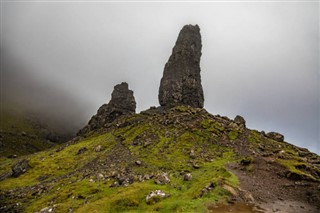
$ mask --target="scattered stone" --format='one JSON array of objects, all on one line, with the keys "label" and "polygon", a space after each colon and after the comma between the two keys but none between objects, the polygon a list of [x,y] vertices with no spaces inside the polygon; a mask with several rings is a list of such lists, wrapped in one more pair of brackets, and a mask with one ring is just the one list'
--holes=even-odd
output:
[{"label": "scattered stone", "polygon": [[57,205],[53,205],[53,206],[46,207],[35,213],[54,213],[56,209]]},{"label": "scattered stone", "polygon": [[193,149],[190,151],[190,155],[189,153],[190,158],[195,159],[196,157],[194,150]]},{"label": "scattered stone", "polygon": [[201,197],[208,193],[209,192],[216,187],[216,184],[214,183],[208,183],[210,184],[206,184],[208,185],[204,187],[201,191],[201,192],[199,196]]},{"label": "scattered stone", "polygon": [[132,183],[133,183],[133,177],[123,174],[122,174],[117,177],[117,181],[119,184],[120,185],[127,186]]},{"label": "scattered stone", "polygon": [[18,177],[30,169],[29,161],[25,159],[18,162],[18,163],[12,166],[12,177]]},{"label": "scattered stone", "polygon": [[309,151],[299,151],[298,154],[300,157],[306,157],[312,155]]},{"label": "scattered stone", "polygon": [[232,122],[228,125],[228,129],[231,130],[240,130],[239,125],[237,123],[233,122]]},{"label": "scattered stone", "polygon": [[284,136],[282,134],[275,132],[270,132],[266,134],[266,138],[267,137],[274,140],[279,142],[283,142],[284,140]]},{"label": "scattered stone", "polygon": [[83,195],[79,194],[75,196],[74,195],[73,199],[85,199],[85,197]]},{"label": "scattered stone", "polygon": [[192,179],[192,174],[190,173],[188,173],[184,175],[184,180],[187,181],[191,181]]},{"label": "scattered stone", "polygon": [[201,167],[196,163],[194,161],[192,164],[193,168],[198,169]]},{"label": "scattered stone", "polygon": [[79,136],[84,135],[90,131],[104,127],[112,122],[119,117],[123,115],[130,114],[135,114],[136,104],[135,99],[133,95],[133,91],[128,89],[128,85],[126,82],[122,82],[122,83],[115,86],[111,96],[111,100],[108,104],[104,104],[98,109],[97,114],[92,117],[87,125],[76,134]]},{"label": "scattered stone", "polygon": [[11,172],[5,173],[0,174],[0,181],[5,180],[7,178],[11,177],[12,175],[12,170]]},{"label": "scattered stone", "polygon": [[239,188],[240,198],[241,196],[243,200],[248,203],[254,203],[255,201],[252,195],[249,191],[241,189],[242,188]]},{"label": "scattered stone", "polygon": [[83,147],[79,149],[77,153],[77,155],[78,155],[82,154],[88,150],[86,147]]},{"label": "scattered stone", "polygon": [[49,176],[47,175],[42,175],[37,178],[38,181],[43,181],[49,178]]},{"label": "scattered stone", "polygon": [[102,151],[102,147],[103,146],[99,145],[95,148],[94,147],[94,151],[97,152],[101,152]]},{"label": "scattered stone", "polygon": [[198,25],[186,25],[181,30],[175,45],[172,51],[172,54],[165,66],[159,89],[159,101],[161,106],[170,107],[181,105],[187,105],[198,108],[202,108],[204,104],[204,97],[201,83],[200,68],[200,64],[201,50],[202,46],[201,41],[200,29]]},{"label": "scattered stone", "polygon": [[13,154],[6,157],[10,159],[17,158],[17,155]]},{"label": "scattered stone", "polygon": [[59,149],[56,149],[56,152],[58,152],[62,151],[65,147],[64,145],[57,148]]},{"label": "scattered stone", "polygon": [[120,186],[119,185],[119,183],[117,181],[113,182],[109,187],[111,188]]},{"label": "scattered stone", "polygon": [[240,161],[240,165],[245,166],[246,166],[250,165],[253,161],[254,160],[250,157],[247,157],[245,158]]},{"label": "scattered stone", "polygon": [[237,191],[235,190],[236,189],[228,185],[225,184],[221,187],[223,188],[231,193],[233,196],[238,197],[239,195]]},{"label": "scattered stone", "polygon": [[146,197],[146,203],[149,204],[153,204],[160,201],[162,199],[166,198],[170,196],[170,194],[167,194],[161,190],[157,190],[150,192]]},{"label": "scattered stone", "polygon": [[22,133],[21,131],[21,136],[27,136],[27,133],[23,131]]},{"label": "scattered stone", "polygon": [[169,177],[168,177],[167,173],[162,173],[158,175],[155,177],[155,183],[159,185],[164,185],[169,183],[170,181]]},{"label": "scattered stone", "polygon": [[141,166],[141,161],[139,160],[138,160],[134,163],[139,166],[140,164]]},{"label": "scattered stone", "polygon": [[98,175],[99,180],[100,179],[104,179],[104,175],[100,173]]}]

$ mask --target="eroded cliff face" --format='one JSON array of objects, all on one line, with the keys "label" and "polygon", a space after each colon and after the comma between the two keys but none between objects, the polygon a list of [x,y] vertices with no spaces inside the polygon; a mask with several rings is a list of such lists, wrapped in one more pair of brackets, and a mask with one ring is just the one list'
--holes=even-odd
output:
[{"label": "eroded cliff face", "polygon": [[187,105],[193,107],[202,108],[204,104],[204,99],[200,73],[200,64],[201,50],[202,46],[201,41],[200,29],[198,25],[185,25],[180,32],[177,40],[170,57],[164,68],[163,76],[161,80],[159,92],[159,101],[161,106],[170,107],[181,105]]},{"label": "eroded cliff face", "polygon": [[79,131],[77,135],[82,135],[96,129],[103,127],[107,124],[113,122],[117,118],[122,115],[135,113],[136,108],[136,104],[135,99],[133,95],[133,91],[128,89],[128,85],[125,81],[123,83],[116,85],[112,93],[110,102],[108,104],[104,104],[98,109],[97,114],[93,116],[85,127]]}]

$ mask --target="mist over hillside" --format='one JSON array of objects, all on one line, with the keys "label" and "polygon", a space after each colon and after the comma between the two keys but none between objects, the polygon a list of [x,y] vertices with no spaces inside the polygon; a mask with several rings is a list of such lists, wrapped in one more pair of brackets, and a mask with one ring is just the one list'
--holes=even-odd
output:
[{"label": "mist over hillside", "polygon": [[6,51],[1,51],[2,59],[1,82],[1,108],[6,110],[15,109],[21,110],[25,112],[27,117],[31,117],[35,119],[55,131],[65,134],[73,134],[83,126],[86,124],[87,120],[90,115],[87,110],[89,104],[84,101],[84,99],[78,99],[75,97],[67,90],[62,87],[55,86],[53,82],[44,81],[30,71],[31,67],[29,67],[27,63],[12,55],[11,55]]}]

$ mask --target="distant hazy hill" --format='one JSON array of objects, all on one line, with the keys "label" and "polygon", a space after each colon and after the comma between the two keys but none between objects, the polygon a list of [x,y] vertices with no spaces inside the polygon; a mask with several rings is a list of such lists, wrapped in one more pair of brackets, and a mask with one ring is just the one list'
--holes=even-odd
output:
[{"label": "distant hazy hill", "polygon": [[6,105],[2,107],[0,119],[0,156],[21,155],[29,154],[49,148],[58,143],[65,142],[73,136],[71,135],[63,135],[55,132],[46,125],[42,123],[33,115],[16,106],[12,106],[10,107]]}]

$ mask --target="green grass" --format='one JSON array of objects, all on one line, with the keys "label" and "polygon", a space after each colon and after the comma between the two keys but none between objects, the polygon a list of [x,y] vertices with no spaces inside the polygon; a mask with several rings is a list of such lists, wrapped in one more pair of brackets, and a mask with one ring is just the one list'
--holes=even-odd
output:
[{"label": "green grass", "polygon": [[[304,171],[301,169],[298,168],[308,168],[308,165],[305,163],[300,162],[295,159],[286,160],[278,159],[277,158],[277,162],[283,165],[287,168],[289,172],[287,174],[289,178],[296,178],[315,181],[320,182],[320,179],[315,177],[306,171]],[[320,174],[320,170],[318,170],[319,175]]]},{"label": "green grass", "polygon": [[[48,176],[49,179],[64,175],[81,167],[95,158],[98,154],[93,149],[99,145],[105,146],[105,152],[112,147],[116,143],[112,135],[108,133],[108,134],[101,135],[96,137],[86,139],[80,143],[68,146],[60,152],[56,152],[55,149],[52,149],[35,154],[27,156],[31,169],[21,176],[19,177],[19,181],[15,178],[9,178],[1,182],[0,190],[8,189],[13,187],[24,187],[39,183],[38,177],[45,175]],[[10,164],[10,160],[7,160],[5,169],[2,170],[10,170],[13,163],[18,160],[12,160]],[[85,147],[89,150],[80,155],[77,155],[78,150],[83,147]]]},{"label": "green grass", "polygon": [[[222,184],[228,184],[232,186],[238,186],[238,181],[236,176],[226,170],[224,164],[233,159],[233,153],[227,152],[222,158],[210,163],[204,164],[201,169],[192,171],[193,179],[190,181],[184,181],[178,173],[171,173],[170,177],[171,181],[169,185],[157,185],[152,181],[148,181],[139,183],[135,183],[125,188],[120,187],[111,189],[109,188],[102,189],[101,195],[96,195],[102,198],[80,207],[77,212],[202,212],[206,210],[206,204],[211,203],[211,204],[228,200],[229,192],[222,188]],[[146,203],[145,196],[152,191],[158,189],[162,190],[166,193],[170,194],[170,197],[161,200],[150,205]],[[216,186],[212,191],[200,198],[201,191],[204,187],[213,182]]]},{"label": "green grass", "polygon": [[225,129],[222,124],[219,123],[219,122],[208,119],[207,120],[203,120],[200,124],[200,126],[208,131],[216,134],[217,135],[221,135],[221,134]]},{"label": "green grass", "polygon": [[248,140],[252,145],[256,145],[260,143],[261,143],[261,136],[259,132],[254,130],[252,130],[251,129],[250,134],[248,138]]},{"label": "green grass", "polygon": [[[9,178],[1,182],[0,191],[16,189],[17,190],[42,184],[46,185],[46,191],[39,194],[32,194],[32,190],[26,192],[25,196],[14,201],[20,202],[27,212],[36,212],[55,203],[57,212],[68,212],[71,208],[76,212],[206,212],[208,205],[226,202],[231,193],[222,187],[226,185],[237,187],[239,183],[237,177],[226,169],[225,165],[231,162],[236,162],[237,158],[231,149],[215,143],[219,136],[211,134],[215,132],[221,135],[224,128],[220,123],[209,120],[199,121],[195,126],[202,126],[202,129],[188,130],[179,126],[171,125],[163,125],[146,119],[141,116],[144,120],[138,122],[134,120],[140,116],[135,116],[123,121],[128,123],[125,126],[100,135],[93,134],[89,137],[67,147],[56,153],[56,148],[47,150],[39,153],[26,156],[32,168],[18,178]],[[101,162],[96,160],[109,159],[110,155],[122,161],[115,161],[114,169],[127,169],[136,174],[155,174],[166,171],[171,182],[165,185],[157,185],[153,179],[141,182],[137,181],[127,186],[109,187],[115,180],[111,178],[100,180],[93,177],[101,170],[87,177],[82,176],[83,169],[91,162]],[[162,190],[171,196],[148,204],[145,199],[150,192],[158,189]],[[7,171],[18,159],[5,159],[1,162],[0,171]],[[201,192],[209,184],[215,185],[213,189],[206,194]],[[192,181],[185,181],[183,177],[184,173],[191,173]],[[103,151],[95,153],[94,148],[99,145],[103,146]],[[89,150],[77,156],[78,150],[85,147]],[[140,160],[142,165],[138,166],[131,162],[132,159]],[[130,159],[126,159],[127,155],[121,152],[125,150],[130,150]],[[39,177],[47,175],[46,183],[40,182]],[[195,167],[196,163],[200,168]],[[189,155],[193,152],[194,156]]]},{"label": "green grass", "polygon": [[239,134],[237,130],[231,130],[228,134],[228,138],[231,140],[233,140],[237,139]]}]

